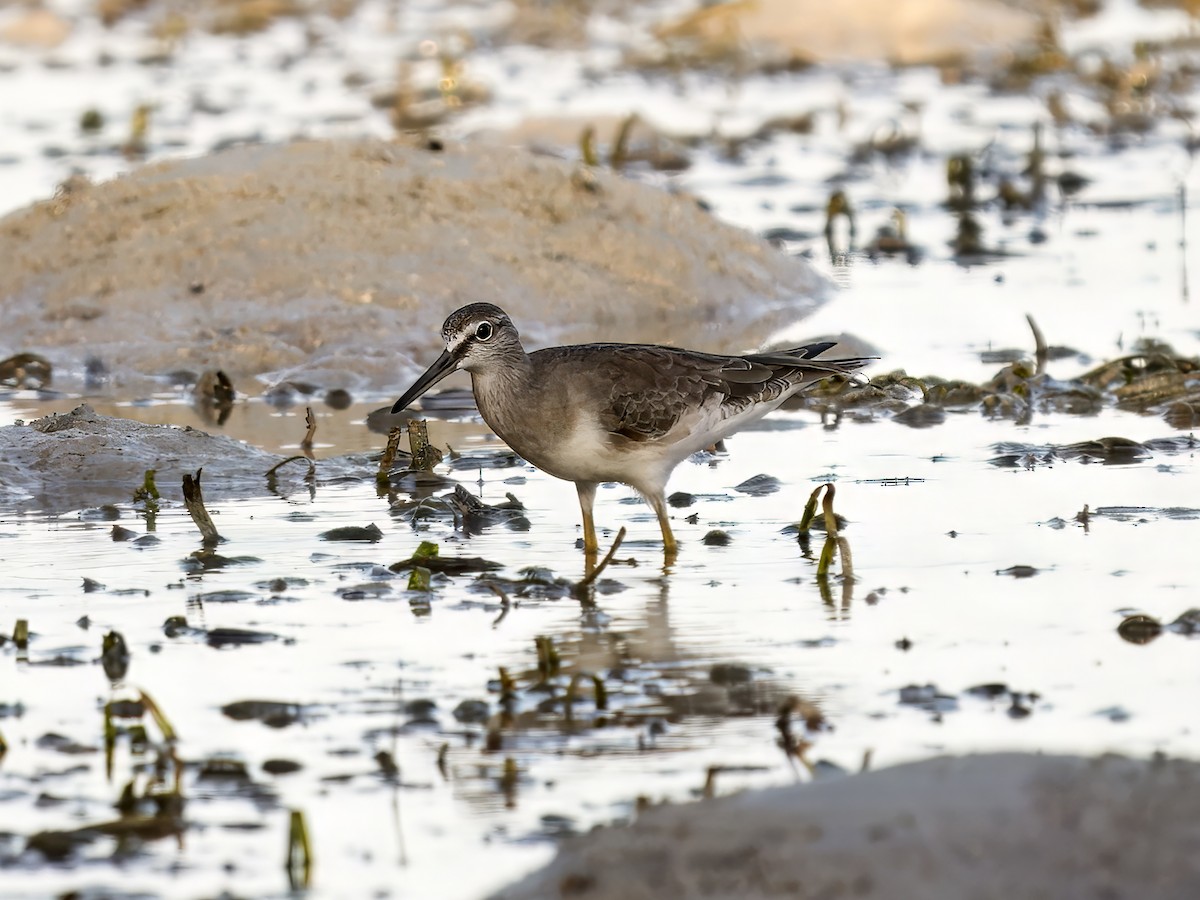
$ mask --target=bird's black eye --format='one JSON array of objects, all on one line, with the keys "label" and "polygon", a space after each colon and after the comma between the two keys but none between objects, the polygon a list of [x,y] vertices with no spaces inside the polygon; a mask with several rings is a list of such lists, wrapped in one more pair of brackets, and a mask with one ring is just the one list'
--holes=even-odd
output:
[{"label": "bird's black eye", "polygon": [[475,337],[481,341],[488,341],[493,335],[494,329],[491,323],[485,321],[480,323],[475,330]]}]

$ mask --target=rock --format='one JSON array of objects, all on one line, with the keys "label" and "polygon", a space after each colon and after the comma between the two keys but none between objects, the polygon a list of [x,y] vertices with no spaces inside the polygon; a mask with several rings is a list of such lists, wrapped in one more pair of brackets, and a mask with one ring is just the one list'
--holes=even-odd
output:
[{"label": "rock", "polygon": [[1200,764],[1186,761],[1141,761],[1115,757],[1048,757],[1015,753],[939,758],[831,781],[750,792],[700,803],[650,808],[631,827],[603,829],[565,843],[551,865],[495,895],[503,900],[568,896],[568,885],[587,900],[709,898],[921,897],[925,900],[1007,900],[1014,897],[1090,898],[1094,897],[1183,898],[1200,882],[1200,856],[1194,852],[1200,818]]},{"label": "rock", "polygon": [[726,351],[755,347],[775,329],[807,314],[822,299],[828,283],[804,260],[786,257],[757,237],[717,221],[692,200],[563,161],[487,145],[335,140],[241,147],[195,159],[150,165],[101,185],[81,185],[0,220],[0,253],[6,274],[0,290],[0,353],[41,351],[54,363],[57,388],[89,358],[101,359],[111,372],[159,375],[181,369],[221,369],[240,385],[250,376],[336,388],[388,391],[406,386],[440,350],[439,326],[450,310],[473,300],[495,301],[512,314],[529,346],[572,341],[617,339],[675,343]]},{"label": "rock", "polygon": [[[51,513],[122,501],[128,502],[135,488],[141,486],[146,469],[156,469],[156,483],[163,496],[180,500],[182,475],[203,467],[202,485],[207,502],[231,496],[267,495],[266,472],[281,458],[228,437],[210,435],[196,429],[144,424],[130,420],[99,415],[85,404],[67,414],[46,416],[28,424],[0,427],[0,502],[19,504],[23,501]],[[284,467],[279,477],[286,483],[291,468],[298,481],[307,471],[301,467]]]}]

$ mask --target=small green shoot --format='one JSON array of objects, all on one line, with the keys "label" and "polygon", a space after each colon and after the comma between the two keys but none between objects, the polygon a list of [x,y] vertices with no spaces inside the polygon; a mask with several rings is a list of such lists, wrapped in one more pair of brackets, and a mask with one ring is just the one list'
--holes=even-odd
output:
[{"label": "small green shoot", "polygon": [[299,810],[292,810],[290,814],[288,843],[285,867],[292,890],[304,890],[310,887],[312,879],[312,868],[313,858],[310,838],[303,812]]},{"label": "small green shoot", "polygon": [[835,487],[831,482],[817,486],[811,494],[805,506],[798,528],[799,532],[798,539],[805,548],[812,523],[815,519],[818,498],[824,490],[824,495],[821,499],[826,538],[818,561],[817,572],[817,579],[827,579],[835,555],[840,553],[842,564],[842,578],[848,582],[853,582],[853,565],[849,543],[838,531],[837,521],[833,506]]},{"label": "small green shoot", "polygon": [[632,113],[621,121],[610,155],[610,166],[613,171],[620,171],[624,166],[628,158],[628,146],[633,128],[638,121],[637,113]]},{"label": "small green shoot", "polygon": [[145,518],[148,532],[156,531],[156,518],[159,508],[160,495],[155,482],[155,469],[146,469],[142,485],[135,489],[133,495],[133,502],[143,504]]},{"label": "small green shoot", "polygon": [[422,566],[414,566],[410,574],[407,588],[410,591],[425,592],[431,592],[431,570]]},{"label": "small green shoot", "polygon": [[818,497],[825,485],[820,485],[811,493],[809,498],[805,505],[798,527],[799,533],[802,537],[807,537],[816,513]]},{"label": "small green shoot", "polygon": [[439,546],[436,542],[422,541],[412,556],[412,561],[417,562],[437,558],[439,555]]},{"label": "small green shoot", "polygon": [[114,758],[117,733],[116,726],[112,714],[112,702],[104,704],[104,723],[103,727],[104,733],[106,777],[110,782],[112,778]]},{"label": "small green shoot", "polygon": [[589,124],[584,129],[580,137],[580,155],[585,165],[591,167],[597,167],[601,164],[595,148],[595,127]]},{"label": "small green shoot", "polygon": [[156,469],[147,469],[144,474],[143,484],[139,488],[135,489],[134,496],[134,503],[143,500],[157,500],[161,499],[155,480]]}]

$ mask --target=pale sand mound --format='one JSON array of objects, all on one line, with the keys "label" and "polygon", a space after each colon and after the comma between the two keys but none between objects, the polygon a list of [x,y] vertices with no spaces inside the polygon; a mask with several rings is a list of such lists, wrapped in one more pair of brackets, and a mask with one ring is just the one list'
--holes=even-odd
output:
[{"label": "pale sand mound", "polygon": [[879,61],[902,65],[916,65],[970,60],[976,64],[989,58],[1003,59],[1016,45],[1031,44],[1038,36],[1039,18],[1035,4],[1020,5],[996,0],[859,0],[838,4],[834,15],[828,0],[755,0],[707,7],[661,27],[658,33],[668,40],[672,37],[699,38],[710,42],[712,51],[736,42],[764,62],[779,64],[787,60],[828,61]]},{"label": "pale sand mound", "polygon": [[402,387],[437,353],[441,321],[458,305],[485,299],[506,307],[532,344],[598,339],[641,340],[729,350],[756,346],[775,328],[810,312],[827,285],[805,261],[783,256],[762,240],[714,220],[692,200],[557,160],[499,147],[339,140],[241,148],[193,160],[152,165],[105,184],[79,187],[1,220],[0,357],[23,351],[42,352],[56,364],[56,382],[92,357],[112,372],[157,375],[178,369],[223,368],[239,384],[252,375],[299,379],[327,387],[391,391]]},{"label": "pale sand mound", "polygon": [[1200,765],[1190,762],[997,754],[959,758],[940,758],[828,782],[747,793],[716,801],[650,809],[632,827],[605,829],[567,843],[549,867],[496,895],[504,900],[566,898],[589,900],[667,900],[671,898],[889,898],[893,900],[1099,900],[1200,897]]}]

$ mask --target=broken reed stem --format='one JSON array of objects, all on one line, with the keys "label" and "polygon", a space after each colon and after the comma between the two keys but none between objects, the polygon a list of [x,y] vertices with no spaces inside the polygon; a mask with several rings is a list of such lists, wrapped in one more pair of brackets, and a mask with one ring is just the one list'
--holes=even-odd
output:
[{"label": "broken reed stem", "polygon": [[821,486],[827,489],[822,499],[822,510],[825,526],[826,536],[818,562],[816,577],[821,578],[827,577],[836,551],[838,547],[838,536],[835,516],[833,510],[833,501],[834,487],[831,483]]},{"label": "broken reed stem", "polygon": [[589,124],[583,130],[580,137],[580,155],[585,165],[591,167],[598,167],[600,163],[595,147],[595,127]]},{"label": "broken reed stem", "polygon": [[724,768],[719,765],[710,765],[706,771],[706,777],[702,792],[703,799],[711,799],[715,796],[716,784],[716,777]]},{"label": "broken reed stem", "polygon": [[854,580],[852,556],[848,540],[843,536],[839,535],[837,541],[842,564],[842,577],[848,582]]},{"label": "broken reed stem", "polygon": [[427,421],[413,419],[408,422],[409,439],[411,458],[411,469],[415,471],[432,472],[433,468],[442,460],[442,453],[436,448],[431,445],[428,438]]},{"label": "broken reed stem", "polygon": [[818,562],[816,576],[819,580],[827,578],[837,546],[837,539],[832,537],[827,537],[822,547],[822,550]]},{"label": "broken reed stem", "polygon": [[297,461],[302,461],[308,464],[310,476],[315,470],[315,464],[311,459],[303,455],[294,455],[283,460],[273,466],[267,471],[266,476],[268,480],[272,479],[276,476],[279,469],[288,464]]},{"label": "broken reed stem", "polygon": [[577,696],[580,682],[586,678],[591,680],[593,687],[595,707],[597,711],[603,711],[607,709],[607,691],[602,679],[598,675],[585,671],[577,671],[572,676],[564,700],[564,713],[565,727],[569,731],[574,729],[573,705]]},{"label": "broken reed stem", "polygon": [[160,495],[155,483],[155,469],[146,469],[142,485],[134,490],[133,499],[134,503],[143,503],[147,531],[152,532],[156,530],[156,517],[159,510],[159,503]]},{"label": "broken reed stem", "polygon": [[171,723],[156,702],[144,691],[139,691],[139,698],[146,709],[151,715],[159,729],[165,742],[172,742],[177,740],[177,734]]},{"label": "broken reed stem", "polygon": [[306,433],[300,444],[300,448],[306,455],[310,454],[313,448],[315,432],[316,432],[317,422],[315,415],[311,406],[307,406],[305,419],[307,427]]},{"label": "broken reed stem", "polygon": [[401,426],[395,426],[389,431],[386,445],[380,460],[379,468],[376,475],[376,481],[379,486],[386,487],[390,484],[389,479],[389,474],[393,466],[399,448],[399,444],[403,430]]},{"label": "broken reed stem", "polygon": [[498,585],[494,582],[488,582],[487,585],[491,591],[499,597],[501,602],[501,612],[492,623],[493,628],[497,627],[509,613],[512,605],[511,600],[505,591]]},{"label": "broken reed stem", "polygon": [[1035,371],[1039,375],[1043,373],[1048,357],[1048,348],[1044,336],[1036,322],[1031,314],[1026,314],[1026,319],[1031,329],[1035,343],[1035,362],[1036,366]]},{"label": "broken reed stem", "polygon": [[815,517],[818,497],[825,485],[820,485],[814,489],[805,505],[800,522],[798,523],[799,535],[804,536],[808,534],[811,524]]},{"label": "broken reed stem", "polygon": [[840,553],[842,564],[842,577],[848,581],[853,581],[853,563],[848,540],[839,534],[833,504],[835,486],[830,482],[815,489],[804,512],[807,517],[815,517],[815,512],[809,516],[809,505],[815,509],[816,494],[824,487],[826,490],[821,502],[825,525],[826,537],[818,562],[816,575],[820,579],[827,577],[835,554]]},{"label": "broken reed stem", "polygon": [[824,485],[826,492],[822,502],[822,506],[827,537],[828,536],[836,539],[838,534],[836,518],[833,507],[833,500],[835,492],[835,487],[831,482]]},{"label": "broken reed stem", "polygon": [[869,771],[871,766],[873,755],[873,748],[868,748],[864,750],[859,770],[860,774]]},{"label": "broken reed stem", "polygon": [[182,481],[182,487],[185,506],[201,533],[204,546],[211,547],[219,543],[222,539],[204,505],[200,483],[203,468],[199,468],[194,475],[184,474]]},{"label": "broken reed stem", "polygon": [[614,171],[620,171],[624,166],[628,157],[628,147],[632,130],[638,119],[637,113],[631,113],[621,123],[610,154],[610,168]]},{"label": "broken reed stem", "polygon": [[543,635],[535,637],[535,646],[537,654],[537,665],[540,679],[539,683],[543,684],[558,675],[561,667],[561,659],[555,647],[551,637]]},{"label": "broken reed stem", "polygon": [[610,549],[600,563],[577,584],[578,589],[585,589],[591,586],[603,571],[611,562],[617,550],[623,541],[626,535],[626,530],[623,525],[619,530]]}]

